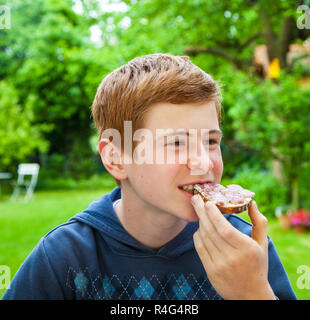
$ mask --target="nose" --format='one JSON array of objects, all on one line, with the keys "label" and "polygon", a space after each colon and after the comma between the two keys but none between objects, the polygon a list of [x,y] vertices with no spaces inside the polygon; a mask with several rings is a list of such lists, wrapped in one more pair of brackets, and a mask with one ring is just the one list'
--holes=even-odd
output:
[{"label": "nose", "polygon": [[198,150],[191,150],[189,151],[189,155],[187,165],[191,172],[190,174],[193,175],[199,175],[206,174],[211,170],[212,170],[214,166],[209,153],[209,149],[200,144],[198,148]]}]

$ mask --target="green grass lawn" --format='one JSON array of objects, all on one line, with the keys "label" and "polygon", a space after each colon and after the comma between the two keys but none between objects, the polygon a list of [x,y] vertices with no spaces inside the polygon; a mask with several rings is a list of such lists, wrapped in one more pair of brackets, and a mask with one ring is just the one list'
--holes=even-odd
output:
[{"label": "green grass lawn", "polygon": [[[65,222],[72,216],[86,208],[91,201],[100,197],[105,193],[110,191],[110,189],[101,189],[103,190],[80,191],[39,191],[35,193],[35,198],[27,203],[20,202],[10,203],[7,198],[0,199],[0,230],[1,234],[0,249],[0,265],[6,265],[10,267],[12,278],[21,264],[37,243],[41,237],[56,226]],[[293,231],[283,231],[280,227],[277,220],[269,220],[268,234],[272,239],[279,255],[285,267],[294,290],[299,299],[310,299],[310,289],[298,289],[296,283],[299,276],[296,269],[301,265],[306,265],[310,267],[310,233],[304,234],[298,234]],[[5,290],[0,290],[0,298],[3,294]],[[241,217],[246,218],[244,214]]]}]

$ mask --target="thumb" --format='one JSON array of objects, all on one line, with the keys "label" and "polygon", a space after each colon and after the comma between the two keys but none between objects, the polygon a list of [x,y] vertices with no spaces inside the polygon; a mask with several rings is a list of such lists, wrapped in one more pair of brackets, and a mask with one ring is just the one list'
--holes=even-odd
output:
[{"label": "thumb", "polygon": [[252,223],[252,238],[262,246],[264,246],[264,247],[268,245],[267,230],[267,219],[264,215],[259,212],[257,205],[255,201],[252,201],[252,202],[249,208],[248,213]]}]

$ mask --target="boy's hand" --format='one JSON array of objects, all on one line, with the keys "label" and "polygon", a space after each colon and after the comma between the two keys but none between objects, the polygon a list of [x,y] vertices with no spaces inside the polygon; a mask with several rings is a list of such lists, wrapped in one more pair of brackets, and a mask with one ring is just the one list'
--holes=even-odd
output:
[{"label": "boy's hand", "polygon": [[196,212],[199,217],[199,228],[194,235],[194,245],[205,269],[208,277],[214,288],[223,299],[276,299],[268,281],[268,250],[267,227],[267,220],[258,210],[256,203],[253,201],[249,209],[249,215],[253,225],[252,230],[252,238],[241,232],[232,226],[213,203],[209,202],[204,203],[202,199],[199,195],[192,196],[192,202]]}]

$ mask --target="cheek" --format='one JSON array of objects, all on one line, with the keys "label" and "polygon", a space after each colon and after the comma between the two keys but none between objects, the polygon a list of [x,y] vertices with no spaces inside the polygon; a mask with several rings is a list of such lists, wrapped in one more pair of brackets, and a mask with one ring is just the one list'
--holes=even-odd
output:
[{"label": "cheek", "polygon": [[215,174],[217,178],[221,179],[221,178],[223,171],[223,165],[222,156],[220,152],[215,155],[214,156],[212,160],[213,164],[213,168],[214,174]]},{"label": "cheek", "polygon": [[170,184],[174,177],[176,170],[177,165],[169,165],[171,166],[163,165],[137,165],[130,173],[129,177],[135,188],[140,193],[147,197],[151,195],[167,194],[167,190],[165,190]]}]

